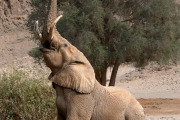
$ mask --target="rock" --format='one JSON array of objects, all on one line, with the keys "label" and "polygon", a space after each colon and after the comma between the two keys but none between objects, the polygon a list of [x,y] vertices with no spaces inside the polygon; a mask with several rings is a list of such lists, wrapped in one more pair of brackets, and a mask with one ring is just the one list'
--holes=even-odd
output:
[{"label": "rock", "polygon": [[20,15],[22,13],[21,6],[18,0],[9,0],[9,3],[12,15]]},{"label": "rock", "polygon": [[10,31],[16,31],[18,28],[19,30],[23,27],[26,26],[25,23],[25,18],[27,18],[27,16],[31,11],[31,0],[0,0],[0,34],[7,33]]}]

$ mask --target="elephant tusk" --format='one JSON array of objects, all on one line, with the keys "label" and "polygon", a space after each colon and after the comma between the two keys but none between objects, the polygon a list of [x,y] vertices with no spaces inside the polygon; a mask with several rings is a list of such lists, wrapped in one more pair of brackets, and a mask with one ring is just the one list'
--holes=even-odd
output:
[{"label": "elephant tusk", "polygon": [[39,29],[38,22],[37,20],[34,25],[34,29],[36,36],[37,34],[38,39],[42,40],[42,35]]},{"label": "elephant tusk", "polygon": [[53,22],[51,27],[50,28],[49,32],[49,36],[52,41],[53,38],[53,32],[54,28],[56,25],[56,24],[60,19],[61,17],[62,19],[62,15],[58,16],[60,17],[57,17],[55,21]]},{"label": "elephant tusk", "polygon": [[58,16],[54,22],[55,25],[62,17],[62,15],[59,16],[59,18]]}]

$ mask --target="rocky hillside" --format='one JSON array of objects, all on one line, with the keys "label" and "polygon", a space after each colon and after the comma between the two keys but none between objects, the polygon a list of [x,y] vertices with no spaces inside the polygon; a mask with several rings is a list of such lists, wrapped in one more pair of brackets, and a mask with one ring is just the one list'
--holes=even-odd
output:
[{"label": "rocky hillside", "polygon": [[33,63],[33,59],[28,55],[28,52],[34,47],[36,47],[36,45],[32,39],[32,35],[29,32],[26,25],[27,21],[27,18],[31,11],[31,0],[0,0],[0,46],[1,44],[0,51],[0,73],[1,75],[3,71],[7,71],[12,70],[12,68],[27,70],[37,69],[38,65]]},{"label": "rocky hillside", "polygon": [[1,34],[10,32],[15,31],[20,31],[26,28],[26,26],[24,25],[26,21],[28,15],[31,11],[31,7],[30,0],[0,0],[0,30]]}]

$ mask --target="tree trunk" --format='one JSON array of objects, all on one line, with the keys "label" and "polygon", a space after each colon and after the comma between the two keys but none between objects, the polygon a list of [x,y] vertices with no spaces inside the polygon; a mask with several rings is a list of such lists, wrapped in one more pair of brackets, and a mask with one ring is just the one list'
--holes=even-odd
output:
[{"label": "tree trunk", "polygon": [[106,77],[107,71],[107,67],[102,70],[96,70],[95,73],[96,74],[96,78],[101,85],[106,86]]},{"label": "tree trunk", "polygon": [[107,81],[106,76],[107,72],[107,68],[105,68],[102,72],[101,84],[104,86],[106,86],[106,79]]},{"label": "tree trunk", "polygon": [[118,69],[120,65],[119,59],[117,58],[114,64],[113,70],[111,76],[109,86],[115,86],[116,74],[117,76]]},{"label": "tree trunk", "polygon": [[98,82],[101,83],[101,71],[99,70],[95,70],[95,76]]}]

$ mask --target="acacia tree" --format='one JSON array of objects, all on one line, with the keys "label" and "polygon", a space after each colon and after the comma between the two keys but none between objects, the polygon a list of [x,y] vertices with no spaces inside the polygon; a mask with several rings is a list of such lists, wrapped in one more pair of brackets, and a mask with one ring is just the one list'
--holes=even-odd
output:
[{"label": "acacia tree", "polygon": [[[63,17],[58,24],[57,28],[61,35],[70,41],[74,45],[84,53],[93,66],[95,70],[97,80],[103,85],[106,85],[106,75],[108,67],[113,67],[109,85],[111,86],[115,85],[115,81],[117,72],[120,64],[127,62],[136,62],[138,66],[146,65],[149,61],[157,61],[160,63],[169,62],[167,61],[171,60],[175,62],[178,60],[180,51],[179,44],[180,46],[180,30],[178,29],[180,24],[179,5],[172,0],[103,0],[61,0],[59,3],[59,10],[63,12]],[[46,14],[43,14],[48,10],[47,5],[47,0],[32,0],[32,5],[34,9],[32,13],[29,17],[28,25],[31,26],[35,18],[37,19],[37,15],[40,16],[38,20],[43,22]]]}]

